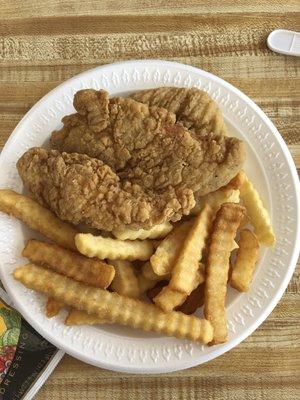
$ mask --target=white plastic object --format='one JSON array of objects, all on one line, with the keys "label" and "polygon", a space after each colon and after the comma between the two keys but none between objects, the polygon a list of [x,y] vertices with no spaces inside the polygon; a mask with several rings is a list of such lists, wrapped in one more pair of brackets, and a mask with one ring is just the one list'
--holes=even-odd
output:
[{"label": "white plastic object", "polygon": [[267,44],[270,49],[275,52],[293,56],[300,56],[300,33],[294,31],[284,30],[278,29],[280,30],[275,30],[268,35]]}]

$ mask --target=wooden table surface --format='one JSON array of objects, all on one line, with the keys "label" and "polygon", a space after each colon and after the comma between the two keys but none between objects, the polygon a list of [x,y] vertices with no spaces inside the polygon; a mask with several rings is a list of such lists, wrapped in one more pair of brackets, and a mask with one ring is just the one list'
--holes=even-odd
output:
[{"label": "wooden table surface", "polygon": [[[0,145],[3,146],[17,123],[36,101],[58,84],[76,74],[99,65],[127,59],[156,58],[176,61],[192,65],[213,73],[228,81],[243,91],[257,103],[276,125],[289,147],[298,168],[300,167],[299,102],[300,78],[299,58],[279,55],[267,50],[266,41],[268,33],[277,28],[300,30],[300,8],[297,0],[225,1],[217,2],[190,0],[162,1],[146,0],[64,1],[56,0],[0,0]],[[255,399],[292,400],[299,395],[299,382],[296,377],[300,370],[299,331],[300,314],[299,299],[299,267],[293,277],[282,299],[267,320],[248,339],[226,354],[206,364],[185,371],[153,376],[139,376],[112,372],[89,366],[68,356],[64,358],[36,397],[41,400],[102,399],[150,400],[155,399],[222,399],[226,400]]]}]

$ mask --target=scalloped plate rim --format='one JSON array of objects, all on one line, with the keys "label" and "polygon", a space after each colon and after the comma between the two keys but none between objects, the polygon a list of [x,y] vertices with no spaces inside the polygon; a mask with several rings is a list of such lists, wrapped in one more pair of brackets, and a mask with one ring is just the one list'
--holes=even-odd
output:
[{"label": "scalloped plate rim", "polygon": [[[62,347],[61,338],[56,338],[46,331],[44,331],[35,319],[25,312],[27,320],[38,330],[43,330],[43,336],[55,345],[62,348],[68,353],[79,359],[92,365],[122,372],[152,374],[171,372],[192,367],[211,360],[226,352],[237,345],[247,337],[265,320],[275,307],[282,296],[291,278],[295,268],[298,256],[300,245],[300,221],[299,214],[300,192],[298,184],[298,175],[291,155],[283,139],[274,125],[259,107],[246,95],[234,86],[213,74],[191,66],[174,62],[161,60],[127,60],[96,67],[78,74],[63,82],[44,96],[28,111],[15,128],[6,143],[0,155],[0,165],[4,162],[6,153],[17,138],[18,132],[20,128],[31,115],[35,113],[36,109],[42,104],[61,87],[72,82],[85,77],[96,71],[101,71],[122,65],[125,67],[131,64],[151,65],[161,64],[165,67],[176,67],[202,75],[227,88],[248,103],[252,108],[263,120],[277,140],[286,159],[294,186],[296,194],[295,204],[296,204],[297,223],[296,242],[294,246],[290,264],[287,269],[285,276],[276,293],[262,313],[242,334],[223,345],[215,346],[215,351],[205,356],[205,360],[200,360],[191,358],[185,361],[179,361],[180,365],[157,368],[141,366],[135,367],[131,365],[126,367],[121,367],[112,363],[97,360],[93,360],[76,350],[70,345],[64,344]],[[19,309],[22,309],[22,302],[13,292],[7,282],[5,275],[0,268],[1,277],[5,288]]]}]

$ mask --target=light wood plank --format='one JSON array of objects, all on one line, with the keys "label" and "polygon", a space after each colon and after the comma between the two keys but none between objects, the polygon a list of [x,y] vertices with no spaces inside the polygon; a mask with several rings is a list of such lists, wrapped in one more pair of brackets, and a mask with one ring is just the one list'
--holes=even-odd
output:
[{"label": "light wood plank", "polygon": [[[1,19],[0,34],[0,149],[18,122],[33,104],[51,89],[72,76],[95,66],[126,59],[155,58],[172,60],[192,65],[216,74],[239,88],[254,100],[272,120],[288,144],[296,164],[300,170],[300,137],[299,133],[300,107],[300,71],[298,58],[274,54],[266,46],[267,34],[276,28],[299,29],[299,4],[297,0],[291,0],[283,4],[280,0],[225,1],[214,3],[204,0],[166,2],[159,0],[106,0],[100,1],[18,0],[12,2],[0,0]],[[36,400],[114,399],[118,400],[189,399],[289,400],[296,399],[300,389],[297,374],[299,370],[300,342],[300,267],[299,264],[283,297],[266,321],[246,340],[226,354],[206,364],[190,369],[164,375],[140,376],[108,371],[89,366],[66,355],[37,396]]]},{"label": "light wood plank", "polygon": [[[95,18],[91,17],[49,19],[3,20],[0,26],[0,46],[3,50],[0,54],[0,64],[12,65],[16,62],[29,65],[36,63],[43,64],[61,64],[67,62],[71,64],[103,61],[104,56],[117,60],[121,58],[140,58],[156,58],[162,56],[169,58],[180,52],[181,57],[226,55],[230,53],[237,56],[244,54],[264,54],[269,52],[266,46],[266,40],[267,32],[278,27],[296,29],[298,21],[295,13],[287,13],[262,16],[261,14],[236,16],[215,16],[205,17],[189,15],[180,17],[176,16],[166,19],[162,16],[151,17],[147,18],[147,33],[145,34],[145,22],[135,16]],[[252,29],[253,25],[264,27],[257,29]],[[212,42],[213,35],[217,39]],[[35,36],[34,32],[40,33]]]},{"label": "light wood plank", "polygon": [[[175,2],[167,2],[160,0],[132,0],[125,2],[121,0],[111,0],[93,1],[89,0],[82,2],[73,1],[63,2],[60,0],[41,0],[37,2],[30,0],[16,0],[12,3],[5,0],[0,0],[1,13],[3,18],[27,18],[36,15],[45,17],[58,16],[99,15],[128,15],[126,14],[143,15],[156,14],[171,15],[175,13],[182,14],[192,13],[193,14],[210,14],[212,11],[212,6],[209,1],[204,0],[190,0],[187,2],[184,0],[178,0]],[[213,11],[215,14],[222,13],[243,13],[256,12],[265,13],[282,12],[283,3],[279,0],[245,0],[224,0],[220,2],[213,3]],[[297,0],[290,0],[283,5],[286,12],[299,10],[299,5]]]}]

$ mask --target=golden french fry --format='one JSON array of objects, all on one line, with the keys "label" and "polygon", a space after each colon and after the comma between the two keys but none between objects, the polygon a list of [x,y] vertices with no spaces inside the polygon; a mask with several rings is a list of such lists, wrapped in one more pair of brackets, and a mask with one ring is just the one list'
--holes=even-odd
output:
[{"label": "golden french fry", "polygon": [[31,228],[38,231],[48,238],[62,246],[76,251],[75,241],[74,243],[75,235],[78,233],[76,229],[69,224],[62,221],[58,218],[50,211],[42,206],[32,199],[26,196],[17,193],[9,189],[0,189],[0,210],[21,220]]},{"label": "golden french fry", "polygon": [[153,280],[151,280],[145,277],[142,272],[140,272],[137,277],[138,281],[140,294],[142,294],[151,289],[155,286],[157,281]]},{"label": "golden french fry", "polygon": [[240,171],[228,184],[220,188],[219,189],[204,196],[198,197],[196,195],[196,205],[190,214],[197,215],[201,210],[205,204],[209,204],[214,211],[218,211],[222,203],[228,202],[239,203],[240,199],[240,192],[239,190],[243,184],[246,178],[244,171]]},{"label": "golden french fry", "polygon": [[193,221],[187,221],[175,227],[171,232],[158,246],[154,254],[150,257],[150,262],[154,272],[158,275],[164,276],[170,273],[177,258],[185,238],[192,225]]},{"label": "golden french fry", "polygon": [[62,308],[64,308],[64,303],[60,301],[54,299],[50,297],[47,301],[45,309],[45,313],[48,318],[51,318],[55,316],[59,313]]},{"label": "golden french fry", "polygon": [[[204,248],[203,252],[202,261],[205,257],[205,260],[207,260],[208,253],[209,247],[208,249],[208,245]],[[239,248],[239,247],[238,243],[234,240],[232,244],[231,252],[232,252]],[[242,223],[241,224],[242,226]]]},{"label": "golden french fry", "polygon": [[[240,191],[241,190],[236,189],[232,190],[231,194],[230,194],[225,202],[235,203],[239,203],[240,201]],[[223,201],[222,204],[224,203]],[[219,207],[218,208],[219,210]]]},{"label": "golden french fry", "polygon": [[259,243],[254,233],[249,230],[241,230],[240,235],[239,248],[237,252],[236,262],[235,263],[232,270],[230,282],[231,286],[238,290],[242,292],[248,291],[253,276],[255,265],[258,260],[259,254]]},{"label": "golden french fry", "polygon": [[106,318],[100,317],[94,314],[88,314],[87,312],[75,309],[71,309],[67,317],[66,316],[65,324],[70,326],[73,325],[94,325],[110,323],[110,320]]},{"label": "golden french fry", "polygon": [[123,240],[135,240],[140,239],[138,240],[153,239],[160,239],[165,237],[173,228],[172,224],[168,222],[164,222],[164,223],[157,225],[156,225],[151,228],[147,230],[144,229],[134,230],[128,228],[120,229],[116,229],[112,231],[113,235],[118,239]]},{"label": "golden french fry", "polygon": [[135,274],[134,267],[129,261],[123,260],[108,260],[108,262],[114,266],[115,270],[115,276],[111,284],[112,289],[119,294],[133,298],[138,298],[140,293],[138,280]]},{"label": "golden french fry", "polygon": [[[187,300],[188,294],[180,292],[167,285],[168,286],[163,287],[161,291],[153,298],[153,302],[160,308],[165,312],[169,312],[173,310],[177,307],[181,305]],[[192,283],[192,287],[191,292],[197,288],[199,284],[204,282],[204,277],[203,272],[197,272],[194,277],[194,279]]]},{"label": "golden french fry", "polygon": [[190,214],[194,215],[198,215],[203,208],[206,203],[216,212],[220,207],[223,203],[230,202],[239,203],[240,197],[240,193],[238,189],[232,189],[231,187],[227,188],[226,186],[199,198],[197,198],[196,205]]},{"label": "golden french fry", "polygon": [[142,266],[141,271],[142,273],[147,279],[155,281],[160,281],[165,279],[169,279],[169,274],[163,275],[158,275],[154,272],[150,262],[147,262]]},{"label": "golden french fry", "polygon": [[189,295],[194,288],[195,290],[194,284],[199,268],[199,263],[202,255],[202,251],[205,245],[205,241],[208,235],[209,229],[211,225],[213,216],[213,211],[209,205],[205,205],[201,213],[196,217],[192,226],[185,239],[181,250],[175,263],[171,273],[170,288]]},{"label": "golden french fry", "polygon": [[98,236],[94,236],[90,234],[77,234],[75,238],[75,243],[79,252],[89,257],[97,257],[100,259],[105,259],[107,258],[115,260],[127,260],[131,261],[136,260],[141,260],[145,261],[149,259],[154,251],[153,243],[149,240],[141,241],[140,240],[134,241],[122,241],[117,239],[105,238]]},{"label": "golden french fry", "polygon": [[254,228],[254,231],[259,242],[260,243],[266,246],[274,246],[276,238],[275,237],[268,212],[265,208],[259,195],[257,191],[254,187],[250,181],[247,176],[240,190],[241,198],[245,207],[246,207],[247,213]]},{"label": "golden french fry", "polygon": [[187,297],[188,296],[184,293],[176,291],[178,290],[174,290],[168,285],[164,287],[163,287],[159,294],[157,295],[153,298],[153,302],[161,309],[166,312],[170,312],[174,310],[174,308],[183,304]]},{"label": "golden french fry", "polygon": [[90,314],[94,314],[101,318],[106,318],[114,323],[118,323],[147,331],[151,331],[181,338],[193,340],[200,343],[207,343],[211,341],[213,337],[213,330],[209,321],[192,316],[188,316],[179,312],[164,313],[155,306],[136,299],[132,299],[121,295],[97,288],[87,286],[83,284],[33,264],[29,264],[18,268],[13,272],[14,278],[22,283],[28,288],[41,292],[77,309],[84,311]]},{"label": "golden french fry", "polygon": [[213,226],[213,229],[210,240],[210,244],[206,270],[205,293],[204,313],[206,318],[210,321],[214,329],[214,335],[213,344],[222,343],[227,340],[227,328],[225,310],[225,299],[227,290],[227,286],[229,263],[229,259],[235,235],[240,223],[243,218],[245,211],[244,207],[234,203],[224,203],[217,213]]},{"label": "golden french fry", "polygon": [[222,187],[228,189],[238,190],[241,188],[244,183],[246,179],[246,175],[244,171],[242,170],[226,185]]},{"label": "golden french fry", "polygon": [[23,256],[35,263],[43,265],[52,269],[61,274],[95,287],[106,288],[110,285],[115,275],[115,271],[114,267],[99,260],[90,259],[77,253],[71,251],[57,245],[39,241],[37,240],[29,240],[22,253]]},{"label": "golden french fry", "polygon": [[[204,287],[205,287],[204,283],[201,283],[186,299],[182,305],[175,308],[175,311],[180,311],[186,314],[192,314],[200,307],[204,304]],[[168,285],[168,281],[160,281],[156,283],[155,287],[147,291],[147,296],[151,301],[161,292],[162,288],[167,286]]]}]

